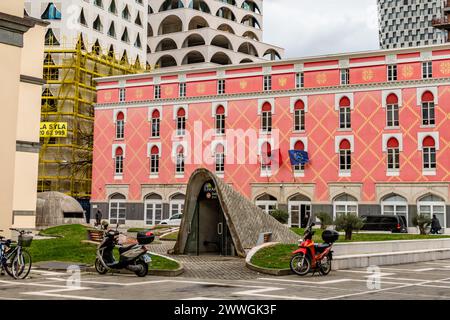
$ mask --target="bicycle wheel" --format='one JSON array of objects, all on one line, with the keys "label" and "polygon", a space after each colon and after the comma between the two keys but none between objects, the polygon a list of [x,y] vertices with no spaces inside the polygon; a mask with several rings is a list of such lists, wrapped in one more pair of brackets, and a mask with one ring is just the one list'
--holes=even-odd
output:
[{"label": "bicycle wheel", "polygon": [[12,263],[16,256],[16,251],[11,252],[12,248],[11,250],[6,252],[4,258],[3,262],[2,260],[3,268],[7,273],[7,274],[13,278],[15,278],[14,275],[12,268]]},{"label": "bicycle wheel", "polygon": [[12,263],[12,269],[13,277],[17,279],[25,279],[28,275],[31,269],[32,262],[31,257],[31,256],[27,251],[23,250],[21,250],[20,254],[17,254]]}]

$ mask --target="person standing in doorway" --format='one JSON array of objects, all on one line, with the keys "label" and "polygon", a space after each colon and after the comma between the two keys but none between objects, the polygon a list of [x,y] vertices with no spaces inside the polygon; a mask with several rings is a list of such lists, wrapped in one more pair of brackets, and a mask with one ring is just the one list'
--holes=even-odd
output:
[{"label": "person standing in doorway", "polygon": [[97,209],[96,216],[95,215],[96,221],[96,226],[100,226],[101,224],[102,217],[102,213],[100,209]]},{"label": "person standing in doorway", "polygon": [[439,221],[436,216],[437,215],[433,215],[432,221],[431,224],[431,231],[430,229],[431,234],[439,234],[440,230],[442,229]]}]

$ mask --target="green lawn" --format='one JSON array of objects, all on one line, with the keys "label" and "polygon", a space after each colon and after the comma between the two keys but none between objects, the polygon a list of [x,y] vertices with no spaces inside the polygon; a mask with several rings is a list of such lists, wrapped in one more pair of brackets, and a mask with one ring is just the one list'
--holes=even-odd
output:
[{"label": "green lawn", "polygon": [[[81,225],[66,225],[62,226],[54,227],[41,231],[40,235],[59,236],[59,238],[43,240],[34,240],[30,248],[28,248],[34,262],[49,261],[59,261],[83,263],[89,265],[93,265],[95,260],[96,250],[96,245],[84,243],[80,242],[87,239],[87,228]],[[172,270],[178,268],[178,263],[158,256],[152,256],[152,263],[149,269],[167,269]],[[115,252],[115,256],[118,257],[118,252]]]},{"label": "green lawn", "polygon": [[[272,269],[289,269],[289,262],[293,251],[295,251],[299,246],[295,244],[279,244],[277,245],[265,248],[259,251],[252,257],[251,262],[255,265]],[[353,235],[351,242],[368,241],[377,241],[400,240],[434,239],[439,238],[450,238],[450,236],[440,235],[429,235],[407,234],[369,234],[357,233]],[[316,232],[313,239],[317,244],[323,242],[321,238],[322,229],[315,229]],[[292,231],[302,236],[304,229],[292,228]],[[345,240],[344,239],[344,235],[340,235],[338,242],[350,242]]]},{"label": "green lawn", "polygon": [[[397,234],[387,233],[383,234],[369,233],[353,233],[352,240],[345,240],[345,235],[340,235],[338,242],[353,242],[376,241],[404,240],[436,239],[437,238],[450,238],[450,235],[430,235],[408,234]],[[315,233],[313,240],[316,242],[322,242],[321,233],[322,235],[322,229],[314,229]],[[303,236],[304,229],[298,228],[291,228],[292,231],[301,236]]]},{"label": "green lawn", "polygon": [[160,237],[161,240],[167,240],[176,241],[178,237],[178,230],[177,232],[173,232],[166,235]]}]

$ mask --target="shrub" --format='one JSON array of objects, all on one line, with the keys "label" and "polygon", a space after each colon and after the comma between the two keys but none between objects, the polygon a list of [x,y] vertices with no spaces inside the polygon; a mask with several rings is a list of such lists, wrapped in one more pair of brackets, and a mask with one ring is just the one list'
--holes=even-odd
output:
[{"label": "shrub", "polygon": [[357,231],[361,229],[362,228],[364,224],[363,220],[359,217],[353,214],[344,214],[337,217],[334,223],[338,231],[342,231],[341,230],[345,231],[345,240],[351,240],[353,231]]},{"label": "shrub", "polygon": [[271,216],[281,223],[286,224],[288,223],[289,215],[288,213],[282,210],[277,209],[270,213]]},{"label": "shrub", "polygon": [[321,229],[324,230],[330,225],[332,224],[332,219],[330,215],[324,212],[321,212],[316,215],[316,216],[320,221],[321,225]]},{"label": "shrub", "polygon": [[412,222],[415,227],[418,227],[421,235],[426,235],[427,233],[427,229],[431,224],[432,220],[429,217],[421,215],[416,215],[415,217],[414,215]]}]

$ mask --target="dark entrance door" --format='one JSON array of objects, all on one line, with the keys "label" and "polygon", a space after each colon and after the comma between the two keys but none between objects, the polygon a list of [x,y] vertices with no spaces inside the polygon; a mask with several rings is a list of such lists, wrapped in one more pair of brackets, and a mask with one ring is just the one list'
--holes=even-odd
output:
[{"label": "dark entrance door", "polygon": [[186,249],[186,253],[198,255],[205,254],[214,254],[227,256],[235,254],[233,243],[224,214],[217,196],[216,190],[212,182],[208,182],[203,185],[198,198],[194,215],[190,227]]}]

